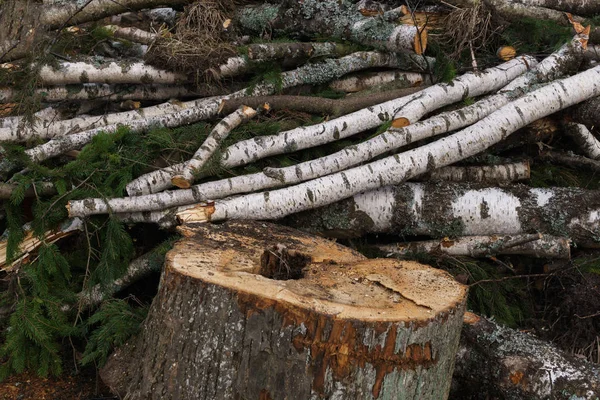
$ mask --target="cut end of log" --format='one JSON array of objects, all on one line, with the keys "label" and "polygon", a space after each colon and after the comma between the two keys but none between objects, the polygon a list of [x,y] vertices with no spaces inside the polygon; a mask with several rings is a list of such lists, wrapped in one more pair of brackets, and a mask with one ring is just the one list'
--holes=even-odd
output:
[{"label": "cut end of log", "polygon": [[251,118],[257,114],[257,111],[251,107],[243,105],[242,108],[242,112],[246,118]]},{"label": "cut end of log", "polygon": [[407,126],[410,125],[410,121],[406,118],[402,117],[400,118],[394,119],[392,122],[391,127],[399,129]]},{"label": "cut end of log", "polygon": [[205,222],[210,221],[210,217],[214,212],[215,208],[214,203],[210,203],[206,205],[195,205],[189,208],[179,211],[176,215],[178,221],[183,224],[188,223],[188,224],[195,223],[201,223]]},{"label": "cut end of log", "polygon": [[415,35],[414,44],[414,50],[416,54],[421,55],[425,52],[427,45],[427,40],[428,36],[427,31],[425,28],[421,28],[417,27],[417,32],[419,32]]},{"label": "cut end of log", "polygon": [[365,321],[406,321],[414,324],[425,323],[437,315],[454,312],[465,301],[466,289],[446,272],[414,262],[388,259],[365,259],[357,253],[328,240],[313,237],[294,230],[260,222],[236,221],[217,226],[210,224],[180,226],[178,230],[190,239],[177,244],[167,257],[167,265],[178,272],[209,284],[216,284],[234,292],[243,293],[244,297],[258,303],[251,306],[282,308],[281,312],[297,309],[286,318],[298,318],[298,309],[326,315],[335,315],[337,319],[355,319]]},{"label": "cut end of log", "polygon": [[510,46],[503,46],[499,48],[498,49],[496,53],[497,57],[502,60],[507,61],[514,59],[516,56],[516,50],[514,47]]},{"label": "cut end of log", "polygon": [[171,180],[172,184],[179,188],[183,189],[187,189],[191,186],[191,182],[187,180],[184,176],[180,175],[176,175],[171,178]]}]

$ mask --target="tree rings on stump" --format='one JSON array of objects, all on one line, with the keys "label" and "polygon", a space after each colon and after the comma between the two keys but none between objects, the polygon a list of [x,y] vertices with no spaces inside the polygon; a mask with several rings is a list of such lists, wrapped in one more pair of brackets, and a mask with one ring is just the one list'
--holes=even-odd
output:
[{"label": "tree rings on stump", "polygon": [[368,259],[356,252],[331,241],[285,227],[261,222],[232,221],[221,225],[198,224],[179,227],[184,236],[167,255],[159,290],[139,335],[115,351],[102,371],[102,377],[111,388],[130,399],[397,399],[442,399],[447,397],[465,308],[466,289],[445,272],[414,262],[385,259]]}]

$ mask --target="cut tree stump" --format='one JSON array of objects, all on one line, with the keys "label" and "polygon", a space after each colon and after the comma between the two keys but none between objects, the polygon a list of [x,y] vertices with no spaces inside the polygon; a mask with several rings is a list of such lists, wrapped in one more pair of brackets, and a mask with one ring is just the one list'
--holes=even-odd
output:
[{"label": "cut tree stump", "polygon": [[103,380],[117,393],[129,399],[426,399],[444,399],[448,396],[465,306],[466,289],[445,272],[414,262],[366,258],[358,253],[333,242],[285,227],[259,222],[233,221],[220,225],[207,224],[185,225],[179,228],[184,237],[167,255],[159,289],[140,334],[115,351],[101,373]]}]

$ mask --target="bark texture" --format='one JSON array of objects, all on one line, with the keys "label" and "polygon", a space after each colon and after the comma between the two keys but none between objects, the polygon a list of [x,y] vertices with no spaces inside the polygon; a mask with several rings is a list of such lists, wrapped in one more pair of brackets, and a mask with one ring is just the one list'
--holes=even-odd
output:
[{"label": "bark texture", "polygon": [[427,43],[427,34],[425,30],[409,25],[397,25],[378,18],[364,17],[350,0],[309,0],[301,2],[289,1],[279,4],[268,4],[244,7],[239,10],[236,17],[238,23],[243,30],[255,34],[273,30],[276,34],[313,36],[316,34],[329,37],[353,41],[360,44],[372,46],[378,49],[395,52],[400,51],[413,51],[419,54],[424,53]]},{"label": "bark texture", "polygon": [[457,397],[483,399],[482,393],[509,400],[536,399],[546,400],[571,399],[597,399],[600,395],[600,372],[596,366],[566,354],[547,342],[538,339],[532,335],[502,326],[492,321],[471,313],[466,313],[461,339],[461,344],[457,357],[453,388]]},{"label": "bark texture", "polygon": [[407,236],[427,235],[439,238],[478,235],[512,235],[542,232],[547,234],[565,237],[584,247],[600,247],[600,201],[597,191],[571,188],[554,188],[550,189],[532,188],[522,185],[500,187],[486,187],[477,184],[440,183],[408,183],[356,195],[351,199],[316,210],[289,217],[289,224],[305,230],[335,237],[357,237],[367,233],[391,233]]},{"label": "bark texture", "polygon": [[129,399],[317,399],[321,398],[374,399],[447,399],[465,302],[465,288],[444,272],[417,263],[386,260],[367,260],[358,253],[326,240],[310,236],[291,229],[263,223],[233,222],[222,225],[183,226],[185,237],[168,254],[159,290],[140,335],[113,353],[100,375],[109,386]]},{"label": "bark texture", "polygon": [[533,234],[523,234],[525,235],[501,236],[467,236],[450,239],[446,237],[438,241],[418,241],[381,245],[375,246],[389,256],[409,256],[421,253],[429,253],[434,255],[445,254],[456,256],[485,257],[496,255],[522,255],[539,258],[547,258],[570,259],[570,248],[569,241],[563,238]]}]

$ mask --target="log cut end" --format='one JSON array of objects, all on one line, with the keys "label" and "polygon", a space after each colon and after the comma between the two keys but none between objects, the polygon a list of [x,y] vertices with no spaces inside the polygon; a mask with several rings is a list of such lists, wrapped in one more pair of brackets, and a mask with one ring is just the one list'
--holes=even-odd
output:
[{"label": "log cut end", "polygon": [[291,398],[339,398],[382,399],[388,398],[443,399],[448,395],[465,305],[466,289],[445,272],[414,262],[367,258],[334,242],[289,228],[261,222],[231,221],[221,225],[209,224],[182,225],[178,228],[184,237],[167,255],[159,291],[139,336],[114,353],[103,370],[102,377],[114,391],[133,399]]},{"label": "log cut end", "polygon": [[262,304],[279,305],[286,308],[300,308],[339,318],[357,319],[365,321],[393,321],[424,322],[439,314],[451,312],[464,302],[465,288],[445,272],[415,262],[384,259],[365,259],[343,247],[329,241],[301,235],[295,232],[293,237],[266,230],[261,225],[229,223],[227,232],[210,225],[185,226],[179,229],[188,236],[194,232],[196,239],[179,242],[167,257],[167,266],[181,274],[212,284],[216,284],[247,296]]},{"label": "log cut end", "polygon": [[171,178],[171,183],[177,187],[183,189],[187,189],[191,186],[191,182],[181,175],[176,175]]}]

